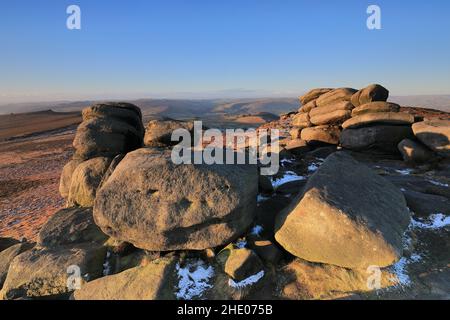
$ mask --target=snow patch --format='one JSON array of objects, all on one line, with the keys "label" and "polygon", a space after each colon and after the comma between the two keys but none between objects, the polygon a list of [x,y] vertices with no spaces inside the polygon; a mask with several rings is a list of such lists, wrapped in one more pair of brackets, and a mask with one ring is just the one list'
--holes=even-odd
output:
[{"label": "snow patch", "polygon": [[257,225],[253,227],[251,231],[251,235],[260,236],[261,232],[263,231],[263,227],[259,225]]},{"label": "snow patch", "polygon": [[309,165],[308,168],[308,172],[314,172],[318,170],[319,166],[318,164],[314,163],[313,163]]},{"label": "snow patch", "polygon": [[449,186],[448,184],[439,182],[434,180],[428,180],[428,182],[432,183],[432,184],[437,186],[446,187],[448,188]]},{"label": "snow patch", "polygon": [[247,241],[243,240],[240,240],[236,242],[235,245],[237,248],[241,249],[246,247],[247,245]]},{"label": "snow patch", "polygon": [[403,256],[400,260],[391,267],[392,272],[396,275],[396,279],[392,279],[399,283],[398,284],[403,286],[407,286],[411,284],[411,280],[407,272],[406,268],[409,263],[408,259],[404,257]]},{"label": "snow patch", "polygon": [[412,227],[421,229],[436,230],[450,225],[450,216],[445,216],[445,215],[441,213],[437,213],[437,214],[430,215],[427,222],[417,221],[419,220],[412,219]]},{"label": "snow patch", "polygon": [[270,197],[261,195],[262,194],[258,194],[257,197],[257,203],[260,203],[266,201],[270,199]]},{"label": "snow patch", "polygon": [[264,275],[264,270],[261,270],[261,271],[241,281],[237,282],[230,278],[228,283],[230,287],[237,289],[241,289],[248,286],[253,284],[259,281]]},{"label": "snow patch", "polygon": [[272,180],[272,185],[274,188],[275,189],[280,186],[289,182],[293,181],[297,181],[306,180],[306,177],[297,175],[295,172],[291,171],[286,171],[282,177],[274,180]]},{"label": "snow patch", "polygon": [[209,282],[214,275],[214,269],[212,266],[208,266],[201,260],[188,262],[183,268],[177,262],[176,269],[179,281],[176,287],[177,290],[176,295],[177,299],[190,300],[197,297],[200,298],[203,294],[205,290],[212,287],[212,286]]},{"label": "snow patch", "polygon": [[396,169],[395,171],[400,174],[403,175],[407,175],[412,174],[410,173],[414,170],[410,169]]},{"label": "snow patch", "polygon": [[112,274],[112,266],[110,261],[111,255],[112,254],[108,251],[107,251],[105,260],[103,264],[103,276],[107,276]]}]

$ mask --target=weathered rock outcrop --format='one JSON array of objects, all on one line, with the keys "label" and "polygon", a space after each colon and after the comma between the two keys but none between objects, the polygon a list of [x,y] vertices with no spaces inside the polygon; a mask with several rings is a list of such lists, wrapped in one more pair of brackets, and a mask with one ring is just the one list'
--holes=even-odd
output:
[{"label": "weathered rock outcrop", "polygon": [[368,151],[392,153],[398,153],[398,144],[404,139],[409,138],[413,138],[413,134],[410,126],[380,125],[351,129],[347,129],[343,130],[340,136],[340,142],[343,148],[360,151],[364,150]]},{"label": "weathered rock outcrop", "polygon": [[[75,153],[72,160],[66,164],[61,175],[59,190],[61,195],[67,199],[68,206],[77,205],[91,207],[95,196],[96,190],[108,169],[112,159],[117,159],[117,156],[142,147],[144,134],[141,111],[137,106],[127,103],[110,103],[95,104],[83,110],[83,121],[78,128],[73,143]],[[118,163],[114,161],[114,166]]]},{"label": "weathered rock outcrop", "polygon": [[68,204],[72,206],[76,205],[84,207],[92,207],[94,202],[97,189],[112,160],[111,158],[101,157],[95,157],[97,158],[90,159],[79,164],[73,172],[68,196]]},{"label": "weathered rock outcrop", "polygon": [[188,122],[175,120],[169,119],[171,120],[153,120],[148,123],[146,129],[144,140],[144,145],[151,147],[161,147],[174,145],[178,143],[178,141],[171,141],[172,132],[177,129],[187,129],[192,135],[194,128],[193,122]]},{"label": "weathered rock outcrop", "polygon": [[365,166],[360,164],[348,155],[342,152],[337,152],[328,157],[319,169],[307,182],[304,193],[299,195],[277,218],[275,238],[285,249],[296,256],[309,261],[331,264],[347,268],[366,268],[371,265],[383,267],[393,264],[402,256],[402,236],[410,221],[410,215],[403,194],[388,181],[373,172]]},{"label": "weathered rock outcrop", "polygon": [[430,121],[426,121],[415,123],[412,127],[413,131],[415,135],[418,139],[432,150],[445,157],[450,157],[450,121],[446,120],[434,120]]},{"label": "weathered rock outcrop", "polygon": [[360,105],[352,110],[352,116],[354,117],[365,114],[369,113],[390,112],[399,112],[400,108],[400,105],[394,103],[378,101],[379,102],[372,102]]},{"label": "weathered rock outcrop", "polygon": [[381,85],[377,84],[372,84],[365,88],[360,90],[353,95],[351,99],[352,104],[356,107],[372,102],[377,101],[386,101],[389,96],[389,91]]},{"label": "weathered rock outcrop", "polygon": [[[1,292],[4,299],[10,299],[27,298],[62,295],[69,293],[71,288],[68,284],[70,273],[74,276],[74,285],[81,284],[85,282],[101,276],[103,269],[103,263],[106,252],[104,247],[92,247],[66,248],[34,248],[23,253],[15,257],[11,264]],[[78,276],[75,269],[71,269],[74,265],[79,267],[80,274]]]},{"label": "weathered rock outcrop", "polygon": [[258,186],[258,173],[255,165],[176,165],[172,162],[170,150],[162,150],[151,148],[143,148],[128,154],[116,168],[111,176],[97,192],[94,208],[94,219],[103,231],[110,236],[129,242],[140,248],[157,251],[189,249],[199,250],[226,244],[241,234],[253,221],[256,205],[256,198]]},{"label": "weathered rock outcrop", "polygon": [[339,127],[335,126],[329,126],[325,125],[323,126],[319,126],[308,128],[303,129],[301,132],[301,139],[305,141],[311,145],[324,144],[322,143],[329,144],[338,144],[341,131],[340,131]]}]

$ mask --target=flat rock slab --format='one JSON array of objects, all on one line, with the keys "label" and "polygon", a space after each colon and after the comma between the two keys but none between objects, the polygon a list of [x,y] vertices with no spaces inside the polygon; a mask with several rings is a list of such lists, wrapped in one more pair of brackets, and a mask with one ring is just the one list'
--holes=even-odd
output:
[{"label": "flat rock slab", "polygon": [[140,248],[155,251],[180,250],[187,249],[200,250],[226,244],[243,233],[251,224],[255,215],[258,186],[258,173],[256,165],[212,164],[214,165],[174,164],[171,157],[171,150],[163,150],[155,148],[142,148],[126,155],[97,193],[94,208],[94,218],[96,222],[105,233],[115,238],[129,242]]},{"label": "flat rock slab", "polygon": [[450,120],[432,120],[430,121],[426,121],[415,123],[412,128],[415,135],[420,141],[429,147],[429,148],[443,156],[450,157]]},{"label": "flat rock slab", "polygon": [[410,222],[410,214],[404,197],[400,190],[388,181],[374,173],[371,169],[359,163],[343,152],[338,152],[329,156],[313,176],[309,179],[304,191],[277,217],[275,238],[286,250],[298,257],[313,262],[325,263],[353,269],[364,268],[373,265],[383,267],[391,265],[401,257],[402,251],[402,236]]},{"label": "flat rock slab", "polygon": [[303,129],[301,132],[301,139],[307,141],[307,143],[312,145],[319,144],[338,144],[341,131],[338,126],[329,126],[325,125],[323,126],[319,126],[308,128]]},{"label": "flat rock slab", "polygon": [[351,116],[351,111],[349,110],[336,110],[331,112],[314,116],[310,119],[311,123],[315,125],[337,124],[341,123],[350,118]]},{"label": "flat rock slab", "polygon": [[342,127],[345,129],[356,128],[373,124],[384,124],[405,125],[414,123],[414,116],[410,114],[401,112],[378,112],[376,113],[368,113],[356,116],[349,119],[342,124]]},{"label": "flat rock slab", "polygon": [[334,104],[343,101],[350,101],[353,94],[357,92],[357,90],[350,88],[339,88],[328,92],[322,95],[318,98],[317,97],[316,103],[317,107],[322,107],[330,104]]},{"label": "flat rock slab", "polygon": [[367,151],[372,150],[375,152],[399,153],[398,148],[398,144],[403,140],[407,138],[413,138],[413,133],[410,126],[382,125],[374,125],[366,127],[347,129],[343,130],[340,136],[340,142],[342,146],[347,149],[360,151],[362,150]]},{"label": "flat rock slab", "polygon": [[372,102],[361,105],[357,107],[352,110],[352,116],[354,117],[368,113],[392,112],[399,112],[400,109],[400,105],[393,103],[381,101],[375,101],[377,102]]},{"label": "flat rock slab", "polygon": [[150,262],[149,265],[132,268],[117,274],[104,277],[90,282],[83,285],[81,289],[74,292],[73,296],[75,300],[164,300],[175,299],[175,274],[176,258],[162,258]]}]

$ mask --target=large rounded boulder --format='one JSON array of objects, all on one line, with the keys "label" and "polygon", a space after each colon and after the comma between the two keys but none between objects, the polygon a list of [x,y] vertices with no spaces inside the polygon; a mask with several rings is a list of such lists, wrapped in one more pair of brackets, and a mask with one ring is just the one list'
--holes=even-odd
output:
[{"label": "large rounded boulder", "polygon": [[120,163],[109,178],[97,192],[94,208],[94,220],[106,234],[131,243],[140,248],[155,251],[178,250],[186,249],[199,250],[224,245],[241,235],[251,224],[255,214],[258,183],[258,175],[256,165],[196,164],[173,164],[171,157],[171,151],[154,148],[142,148],[128,154]]},{"label": "large rounded boulder", "polygon": [[383,267],[391,265],[400,259],[402,255],[402,237],[410,222],[410,214],[404,197],[401,191],[388,181],[375,173],[370,169],[354,160],[351,156],[343,152],[338,152],[329,156],[307,183],[302,194],[295,199],[290,206],[283,210],[277,217],[275,238],[286,250],[298,257],[312,262],[325,263],[352,269],[366,268],[372,265]]}]

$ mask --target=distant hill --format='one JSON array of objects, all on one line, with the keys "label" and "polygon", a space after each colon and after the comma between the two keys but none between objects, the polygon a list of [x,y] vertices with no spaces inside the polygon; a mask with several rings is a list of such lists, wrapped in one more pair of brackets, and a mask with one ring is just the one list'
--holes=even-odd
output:
[{"label": "distant hill", "polygon": [[[139,105],[145,117],[168,117],[177,119],[202,117],[223,114],[232,114],[236,115],[245,114],[255,114],[263,112],[268,112],[278,115],[285,112],[298,109],[298,100],[294,98],[265,98],[263,99],[217,99],[213,100],[167,99],[143,99],[127,101]],[[31,112],[49,109],[60,112],[68,112],[79,111],[88,106],[98,101],[75,101],[73,102],[56,102],[40,103],[12,104],[0,106],[0,114]]]},{"label": "distant hill", "polygon": [[78,125],[81,121],[81,114],[79,111],[75,112],[69,112],[59,113],[49,110],[35,112],[15,114],[0,115],[0,141],[18,137],[22,137],[51,131]]},{"label": "distant hill", "polygon": [[419,95],[415,96],[393,96],[389,98],[389,101],[395,102],[403,106],[417,107],[424,108],[435,109],[447,112],[450,112],[450,95]]}]

